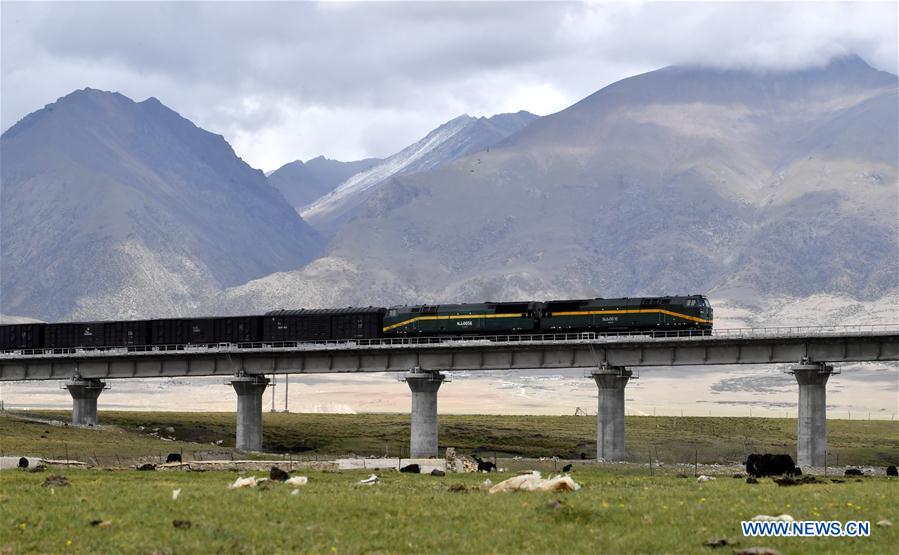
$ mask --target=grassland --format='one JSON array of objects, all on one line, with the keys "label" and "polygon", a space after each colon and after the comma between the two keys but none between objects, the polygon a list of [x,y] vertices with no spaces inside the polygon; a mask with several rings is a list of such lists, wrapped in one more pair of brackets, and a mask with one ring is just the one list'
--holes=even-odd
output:
[{"label": "grassland", "polygon": [[[700,485],[691,477],[622,475],[616,468],[577,468],[573,475],[583,486],[580,491],[562,494],[523,492],[491,495],[479,488],[485,474],[466,474],[441,477],[384,472],[379,485],[360,486],[361,472],[309,473],[310,483],[293,496],[290,487],[279,483],[270,489],[226,490],[236,472],[168,472],[140,473],[133,471],[65,470],[70,487],[42,488],[47,472],[0,472],[0,553],[577,553],[726,553],[702,545],[708,538],[728,538],[742,547],[767,546],[785,553],[894,553],[899,542],[898,529],[874,526],[883,518],[899,524],[899,481],[882,478],[781,488],[767,479],[755,486],[726,476]],[[870,520],[872,527],[870,538],[743,538],[739,522],[759,514],[787,513],[798,519]],[[448,489],[451,484],[464,484],[469,490],[459,494]],[[172,526],[175,520],[190,521],[190,528]],[[183,490],[177,500],[172,500],[172,489]]]},{"label": "grassland", "polygon": [[[733,469],[718,468],[718,480],[699,484],[685,468],[665,465],[650,476],[646,465],[602,465],[576,463],[573,475],[584,488],[567,494],[529,493],[489,495],[481,487],[485,474],[451,474],[445,477],[384,472],[375,487],[357,484],[366,472],[307,472],[311,482],[295,496],[281,483],[269,489],[227,490],[237,472],[146,472],[52,468],[45,472],[0,471],[0,553],[684,553],[720,553],[702,544],[709,538],[727,538],[742,547],[767,546],[785,553],[894,553],[899,540],[896,527],[875,527],[883,518],[899,525],[899,481],[885,476],[784,488],[764,479],[756,486],[730,477]],[[222,413],[163,413],[101,412],[101,427],[90,429],[63,426],[67,412],[28,414],[58,421],[54,424],[26,420],[14,415],[0,416],[0,449],[5,455],[22,454],[96,461],[104,466],[123,466],[130,461],[182,450],[186,459],[247,457],[233,450],[234,414]],[[628,447],[633,461],[643,463],[650,457],[668,462],[692,462],[697,451],[701,462],[738,462],[746,450],[792,451],[795,443],[795,421],[777,419],[628,417]],[[398,455],[408,443],[408,415],[345,415],[265,414],[265,448],[289,451],[292,458],[317,458],[350,454]],[[582,417],[448,416],[440,420],[441,445],[504,455],[572,457],[594,452],[595,419]],[[844,463],[883,465],[899,455],[899,425],[881,421],[830,421],[830,450]],[[872,525],[871,538],[743,538],[739,522],[758,514],[787,513],[798,519],[869,520]],[[506,461],[501,466],[552,470],[553,461]],[[65,473],[72,485],[47,489],[41,485],[49,473]],[[170,442],[148,434],[155,430],[178,439]],[[452,484],[464,484],[466,493],[449,491]],[[190,521],[190,527],[174,527],[174,520]],[[181,496],[173,501],[172,490],[181,488]],[[496,482],[510,475],[489,475]]]},{"label": "grassland", "polygon": [[[160,455],[181,450],[190,458],[234,457],[235,418],[234,413],[101,412],[99,418],[103,426],[95,430],[68,428],[18,420],[13,417],[0,417],[0,449],[5,454],[26,454],[56,458],[95,458],[112,467],[108,459]],[[627,448],[630,461],[646,463],[650,458],[665,462],[725,463],[742,461],[749,452],[796,452],[796,419],[681,417],[627,417]],[[439,434],[441,448],[452,446],[463,452],[481,452],[489,455],[534,457],[555,456],[577,460],[583,452],[589,459],[595,452],[595,418],[567,416],[498,416],[440,415]],[[349,455],[399,456],[408,453],[409,423],[408,415],[382,414],[338,415],[265,413],[264,418],[264,450],[308,458]],[[882,466],[899,462],[899,421],[829,420],[828,425],[829,465],[861,464]],[[177,441],[165,441],[148,435],[152,430],[172,427]],[[64,421],[69,418],[68,413],[60,411],[28,414]]]}]

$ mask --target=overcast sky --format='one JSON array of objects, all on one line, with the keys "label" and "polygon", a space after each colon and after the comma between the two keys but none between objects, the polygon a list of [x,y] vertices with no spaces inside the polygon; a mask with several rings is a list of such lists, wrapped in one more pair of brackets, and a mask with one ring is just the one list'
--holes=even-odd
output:
[{"label": "overcast sky", "polygon": [[524,109],[542,115],[552,113],[621,78],[668,65],[687,63],[781,71],[824,63],[834,55],[854,52],[879,69],[897,73],[897,3],[704,3],[376,3],[21,3],[1,2],[0,117],[4,131],[23,116],[68,93],[85,86],[118,91],[138,101],[153,96],[207,130],[224,135],[240,156],[257,168],[272,170],[287,162],[321,155],[343,160],[387,156],[410,144],[444,121],[463,113],[477,116]]}]

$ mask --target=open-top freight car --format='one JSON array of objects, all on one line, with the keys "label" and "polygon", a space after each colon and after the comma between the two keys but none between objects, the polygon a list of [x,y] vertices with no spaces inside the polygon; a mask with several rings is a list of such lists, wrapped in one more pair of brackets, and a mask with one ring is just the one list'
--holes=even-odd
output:
[{"label": "open-top freight car", "polygon": [[151,327],[151,321],[147,320],[139,320],[135,321],[126,321],[104,322],[104,346],[136,346],[147,345]]},{"label": "open-top freight car", "polygon": [[261,316],[235,316],[233,317],[219,317],[168,319],[154,320],[149,322],[150,335],[148,345],[183,345],[187,344],[200,345],[208,345],[222,343],[245,343],[262,341]]},{"label": "open-top freight car", "polygon": [[46,324],[40,323],[21,323],[21,324],[0,325],[0,351],[7,350],[19,350],[38,349],[43,348],[44,342],[44,335]]},{"label": "open-top freight car", "polygon": [[101,347],[106,346],[105,329],[106,322],[70,322],[66,323],[54,323],[46,324],[44,335],[44,348],[57,349],[62,349],[78,347]]},{"label": "open-top freight car", "polygon": [[381,329],[386,309],[378,307],[350,307],[341,309],[315,309],[270,311],[263,317],[262,328],[262,341],[267,342],[278,342],[377,338],[381,336]]}]

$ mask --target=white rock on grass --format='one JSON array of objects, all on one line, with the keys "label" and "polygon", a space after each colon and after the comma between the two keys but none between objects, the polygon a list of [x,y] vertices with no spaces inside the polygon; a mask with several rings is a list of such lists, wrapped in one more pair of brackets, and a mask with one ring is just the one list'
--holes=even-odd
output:
[{"label": "white rock on grass", "polygon": [[532,473],[513,477],[501,482],[490,488],[489,493],[493,494],[498,493],[514,491],[533,491],[554,492],[577,491],[582,487],[574,481],[570,476],[558,476],[547,479],[543,479],[537,470]]},{"label": "white rock on grass", "polygon": [[776,521],[793,522],[794,518],[790,515],[786,514],[775,515],[777,516],[763,515],[757,515],[751,518],[752,521]]},{"label": "white rock on grass", "polygon": [[254,475],[246,478],[237,478],[233,483],[228,486],[228,489],[236,489],[240,488],[255,487],[259,484],[268,480],[264,478],[257,479]]}]

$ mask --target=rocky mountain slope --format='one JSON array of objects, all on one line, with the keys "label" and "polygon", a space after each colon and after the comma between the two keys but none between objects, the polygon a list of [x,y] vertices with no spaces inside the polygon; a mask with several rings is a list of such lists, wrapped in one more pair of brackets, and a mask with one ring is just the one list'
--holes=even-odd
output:
[{"label": "rocky mountain slope", "polygon": [[537,119],[536,115],[523,111],[516,113],[477,118],[463,115],[443,124],[415,143],[367,170],[353,175],[329,193],[303,209],[301,214],[312,226],[326,235],[331,236],[347,222],[357,215],[363,204],[386,183],[396,176],[427,171],[470,154],[484,151]]},{"label": "rocky mountain slope", "polygon": [[230,310],[261,308],[452,300],[459,301],[704,292],[731,303],[803,298],[822,293],[837,299],[871,302],[894,295],[897,287],[897,77],[873,69],[858,57],[844,57],[819,68],[779,73],[672,67],[629,78],[605,88],[561,112],[540,119],[486,151],[451,162],[431,171],[395,176],[367,198],[332,240],[327,256],[301,271],[275,274],[229,290],[221,306]]},{"label": "rocky mountain slope", "polygon": [[304,162],[299,160],[286,164],[268,175],[269,182],[278,189],[289,203],[295,208],[299,210],[321,197],[332,191],[340,184],[353,175],[369,169],[379,163],[381,159],[371,158],[349,162],[345,162],[328,159],[322,155]]},{"label": "rocky mountain slope", "polygon": [[0,178],[0,286],[0,308],[4,313],[46,319],[168,315],[196,311],[202,298],[219,290],[279,271],[297,268],[315,257],[321,246],[320,236],[306,224],[261,173],[240,160],[221,136],[204,131],[153,98],[137,103],[120,94],[86,89],[75,92],[25,117],[1,136],[0,145],[3,163]]}]

